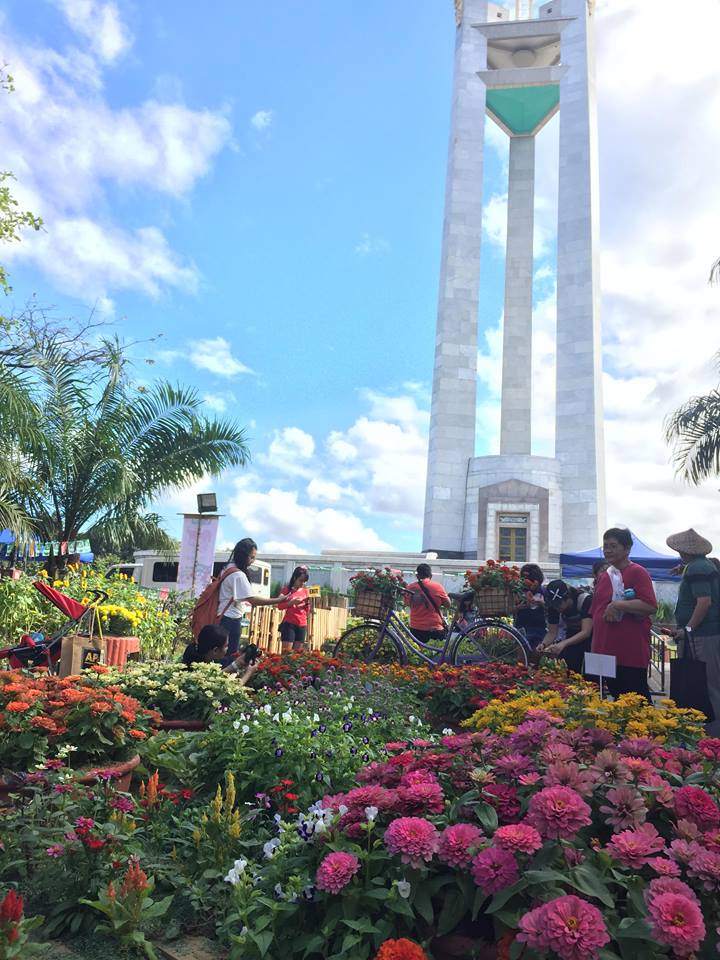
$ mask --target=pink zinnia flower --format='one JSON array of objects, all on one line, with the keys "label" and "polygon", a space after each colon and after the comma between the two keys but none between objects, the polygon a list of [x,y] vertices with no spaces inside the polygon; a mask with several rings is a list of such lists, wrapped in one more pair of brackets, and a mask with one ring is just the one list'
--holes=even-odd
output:
[{"label": "pink zinnia flower", "polygon": [[644,824],[637,829],[623,831],[613,836],[607,846],[607,851],[625,867],[638,868],[646,864],[649,857],[664,850],[666,843],[652,824]]},{"label": "pink zinnia flower", "polygon": [[544,763],[548,765],[561,762],[566,762],[574,759],[576,755],[572,747],[565,743],[556,740],[548,743],[543,749],[540,756]]},{"label": "pink zinnia flower", "polygon": [[397,796],[394,790],[389,790],[382,786],[368,785],[369,786],[358,787],[336,797],[336,805],[343,804],[349,808],[359,808],[363,809],[368,806],[376,807],[380,811],[387,811],[392,810],[397,800]]},{"label": "pink zinnia flower", "polygon": [[688,870],[689,876],[699,879],[706,890],[717,890],[720,885],[720,855],[717,851],[705,849],[701,847],[688,865]]},{"label": "pink zinnia flower", "polygon": [[595,960],[603,946],[609,942],[610,938],[601,913],[595,906],[573,895],[567,895],[555,899],[531,911],[520,919],[518,941],[527,943],[531,948],[544,952],[551,951],[563,960]]},{"label": "pink zinnia flower", "polygon": [[544,780],[545,787],[560,786],[569,787],[581,795],[586,796],[593,792],[594,786],[598,778],[592,771],[583,769],[575,762],[560,761],[550,764],[547,768]]},{"label": "pink zinnia flower", "polygon": [[491,895],[510,886],[518,880],[520,875],[517,862],[512,854],[506,850],[495,847],[488,847],[476,855],[472,860],[471,871],[473,879],[486,895]]},{"label": "pink zinnia flower", "polygon": [[384,842],[391,853],[400,855],[403,863],[407,863],[414,867],[420,867],[430,861],[439,848],[439,834],[435,826],[426,819],[415,817],[403,817],[395,820],[389,825],[384,834]]},{"label": "pink zinnia flower", "polygon": [[500,848],[516,853],[532,854],[541,848],[543,842],[539,832],[532,826],[522,823],[502,826],[498,827],[493,837],[493,843]]},{"label": "pink zinnia flower", "polygon": [[461,823],[446,827],[440,836],[438,855],[440,859],[449,865],[456,868],[466,868],[473,857],[473,849],[479,846],[484,838],[482,831],[475,824]]},{"label": "pink zinnia flower", "polygon": [[358,858],[352,854],[344,852],[334,852],[327,855],[319,865],[316,873],[315,884],[318,889],[334,894],[337,894],[346,887],[360,868],[360,864]]},{"label": "pink zinnia flower", "polygon": [[494,765],[497,771],[505,776],[516,777],[522,773],[532,771],[534,767],[532,760],[524,754],[515,752],[502,755],[496,760]]},{"label": "pink zinnia flower", "polygon": [[697,745],[698,752],[706,759],[716,761],[720,760],[720,738],[706,738],[699,741]]},{"label": "pink zinnia flower", "polygon": [[513,786],[500,783],[491,783],[483,788],[482,793],[483,799],[495,808],[500,822],[508,823],[516,820],[520,811],[520,804],[517,792]]},{"label": "pink zinnia flower", "polygon": [[135,807],[135,802],[131,797],[125,796],[118,796],[111,800],[110,805],[112,808],[124,813],[128,813],[133,811]]},{"label": "pink zinnia flower", "polygon": [[570,839],[583,827],[591,823],[590,808],[576,791],[564,786],[546,787],[531,798],[528,810],[527,822],[537,828],[543,838]]},{"label": "pink zinnia flower", "polygon": [[637,827],[646,820],[647,810],[644,799],[637,789],[631,786],[619,786],[609,789],[607,795],[607,803],[599,808],[600,812],[604,814],[607,823],[615,829],[620,829]]},{"label": "pink zinnia flower", "polygon": [[434,779],[430,781],[422,781],[406,786],[399,786],[397,792],[399,809],[405,814],[417,814],[430,813],[437,814],[442,813],[445,807],[444,794],[438,782]]},{"label": "pink zinnia flower", "polygon": [[533,772],[522,774],[518,777],[518,782],[523,786],[532,786],[536,784],[540,781],[541,777],[540,773]]},{"label": "pink zinnia flower", "polygon": [[701,910],[697,903],[682,894],[672,893],[665,893],[651,899],[648,905],[648,917],[653,935],[656,941],[671,948],[675,957],[681,958],[688,957],[697,951],[705,937],[706,930]]},{"label": "pink zinnia flower", "polygon": [[678,839],[671,842],[669,848],[669,855],[672,859],[681,864],[686,865],[697,855],[698,851],[702,849],[700,844],[693,840]]},{"label": "pink zinnia flower", "polygon": [[695,822],[702,830],[708,830],[720,824],[720,810],[711,796],[703,788],[692,786],[683,786],[674,793],[674,806],[677,816]]},{"label": "pink zinnia flower", "polygon": [[57,844],[50,847],[46,849],[47,856],[51,858],[59,858],[63,856],[65,852],[65,847],[61,844]]},{"label": "pink zinnia flower", "polygon": [[700,901],[694,891],[686,883],[675,877],[665,876],[661,876],[650,881],[644,892],[644,897],[647,904],[655,897],[668,893],[678,894],[686,897],[694,901],[699,905]]},{"label": "pink zinnia flower", "polygon": [[647,865],[651,867],[660,877],[669,877],[674,878],[680,875],[680,868],[676,862],[665,857],[652,857],[647,860]]}]

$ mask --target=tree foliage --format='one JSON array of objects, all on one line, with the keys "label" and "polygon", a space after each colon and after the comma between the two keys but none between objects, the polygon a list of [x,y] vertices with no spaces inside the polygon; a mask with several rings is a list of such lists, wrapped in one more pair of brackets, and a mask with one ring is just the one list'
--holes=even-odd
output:
[{"label": "tree foliage", "polygon": [[706,479],[720,474],[720,386],[711,390],[708,394],[692,397],[667,418],[665,426],[666,441],[674,446],[673,458],[679,474],[690,483],[697,485]]},{"label": "tree foliage", "polygon": [[135,384],[124,346],[117,340],[103,340],[103,355],[79,360],[69,355],[67,346],[52,344],[37,356],[34,368],[15,375],[23,395],[23,405],[33,412],[34,422],[12,436],[3,429],[0,439],[15,470],[14,506],[28,516],[41,539],[63,541],[89,535],[96,549],[118,549],[131,543],[168,547],[171,543],[151,505],[166,491],[184,487],[207,475],[216,475],[231,466],[244,465],[249,458],[244,433],[235,423],[203,416],[202,401],[195,390],[161,381],[145,386]]}]

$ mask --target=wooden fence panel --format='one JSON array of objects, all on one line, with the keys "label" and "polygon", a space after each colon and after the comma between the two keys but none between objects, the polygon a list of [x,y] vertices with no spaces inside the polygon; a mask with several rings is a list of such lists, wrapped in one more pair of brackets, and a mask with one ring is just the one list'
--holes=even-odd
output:
[{"label": "wooden fence panel", "polygon": [[[348,611],[347,607],[311,608],[308,625],[308,649],[319,650],[327,640],[336,640],[347,627]],[[281,653],[281,645],[278,629],[285,613],[272,606],[259,606],[252,609],[250,621],[250,639],[262,649],[270,653]]]}]

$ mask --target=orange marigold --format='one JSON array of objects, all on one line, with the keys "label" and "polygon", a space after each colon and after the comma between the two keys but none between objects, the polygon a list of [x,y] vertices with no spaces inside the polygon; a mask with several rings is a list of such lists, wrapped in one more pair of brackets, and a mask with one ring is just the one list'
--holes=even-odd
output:
[{"label": "orange marigold", "polygon": [[132,729],[128,731],[128,732],[131,737],[138,740],[142,740],[146,739],[146,734],[142,731],[136,729]]},{"label": "orange marigold", "polygon": [[5,710],[8,712],[24,712],[28,710],[30,706],[30,704],[24,701],[11,701],[6,704]]},{"label": "orange marigold", "polygon": [[375,957],[375,960],[428,960],[427,954],[420,945],[406,938],[399,939],[391,939],[384,941]]}]

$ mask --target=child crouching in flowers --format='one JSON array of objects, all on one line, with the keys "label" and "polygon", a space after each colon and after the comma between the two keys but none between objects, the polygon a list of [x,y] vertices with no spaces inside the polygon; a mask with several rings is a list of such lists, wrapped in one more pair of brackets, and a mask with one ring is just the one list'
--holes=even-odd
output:
[{"label": "child crouching in flowers", "polygon": [[[182,656],[182,661],[187,669],[191,669],[197,663],[221,663],[228,651],[228,633],[223,627],[215,624],[208,624],[201,629],[196,640],[188,644]],[[248,665],[238,681],[241,686],[245,685],[257,668],[257,661]],[[223,668],[223,672],[234,674],[239,673],[242,661],[239,657]]]}]

